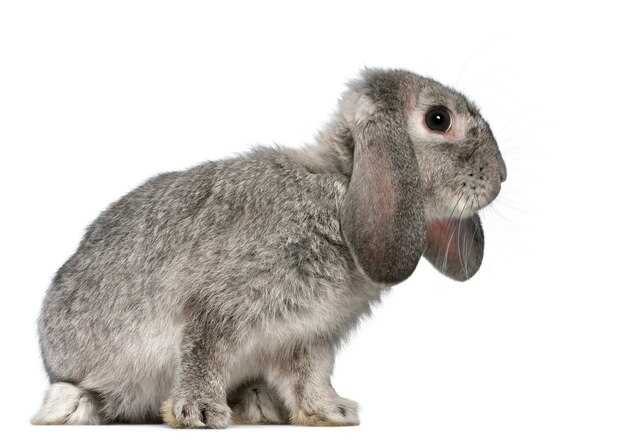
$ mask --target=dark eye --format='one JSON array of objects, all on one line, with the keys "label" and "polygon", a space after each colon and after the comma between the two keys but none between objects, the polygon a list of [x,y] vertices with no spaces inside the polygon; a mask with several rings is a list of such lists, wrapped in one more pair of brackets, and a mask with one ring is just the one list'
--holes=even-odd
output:
[{"label": "dark eye", "polygon": [[446,132],[450,129],[451,125],[451,119],[450,115],[448,111],[442,108],[436,108],[431,110],[426,114],[425,119],[426,124],[429,129],[436,131],[442,132]]}]

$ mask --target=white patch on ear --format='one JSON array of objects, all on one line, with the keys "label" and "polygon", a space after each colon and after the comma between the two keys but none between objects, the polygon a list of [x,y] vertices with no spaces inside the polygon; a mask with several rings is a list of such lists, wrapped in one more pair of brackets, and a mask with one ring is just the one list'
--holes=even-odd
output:
[{"label": "white patch on ear", "polygon": [[343,118],[349,123],[353,123],[357,125],[364,124],[375,111],[375,106],[368,97],[362,94],[354,92],[347,92],[342,98],[339,106],[339,110]]}]

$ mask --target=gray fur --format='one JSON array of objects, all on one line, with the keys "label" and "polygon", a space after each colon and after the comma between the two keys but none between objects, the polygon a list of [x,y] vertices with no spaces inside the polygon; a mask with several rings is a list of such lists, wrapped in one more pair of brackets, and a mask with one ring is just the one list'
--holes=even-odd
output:
[{"label": "gray fur", "polygon": [[[494,199],[507,172],[490,130],[473,105],[458,93],[434,81],[402,70],[366,70],[341,99],[338,113],[318,137],[316,145],[298,149],[260,147],[240,156],[154,177],[106,209],[88,229],[76,253],[61,267],[48,290],[39,321],[40,344],[45,367],[54,386],[34,423],[153,422],[162,418],[173,427],[227,427],[232,417],[241,422],[283,422],[319,425],[358,424],[357,404],[338,396],[330,384],[336,348],[388,287],[409,277],[422,253],[442,272],[463,281],[481,266],[483,231],[464,231],[461,255],[457,260],[434,242],[428,222],[478,221],[477,211]],[[427,131],[422,116],[433,105],[445,105],[454,115],[456,134],[442,135]],[[386,188],[371,184],[384,177]],[[63,408],[82,407],[79,415]]]}]

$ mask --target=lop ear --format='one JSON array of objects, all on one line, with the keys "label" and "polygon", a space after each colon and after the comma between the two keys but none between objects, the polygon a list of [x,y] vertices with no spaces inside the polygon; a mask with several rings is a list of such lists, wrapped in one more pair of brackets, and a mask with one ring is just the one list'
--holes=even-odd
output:
[{"label": "lop ear", "polygon": [[415,269],[425,246],[426,232],[417,158],[409,136],[402,108],[400,80],[382,76],[367,79],[364,87],[352,93],[346,106],[349,112],[344,112],[354,140],[354,149],[352,175],[340,213],[342,232],[355,260],[368,277],[374,282],[389,285],[398,283],[408,278]]},{"label": "lop ear", "polygon": [[426,249],[424,253],[425,258],[443,274],[458,281],[464,281],[474,276],[481,266],[484,250],[484,234],[479,216],[477,214],[465,219],[434,220],[427,223],[427,238]]}]

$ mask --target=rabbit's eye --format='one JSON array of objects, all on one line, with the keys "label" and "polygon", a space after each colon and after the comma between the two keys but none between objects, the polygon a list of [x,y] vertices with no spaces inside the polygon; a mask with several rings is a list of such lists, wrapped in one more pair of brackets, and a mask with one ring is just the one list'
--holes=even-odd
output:
[{"label": "rabbit's eye", "polygon": [[452,120],[448,111],[442,108],[436,108],[431,110],[426,114],[425,119],[426,124],[429,129],[436,131],[442,132],[446,132],[450,129]]}]

